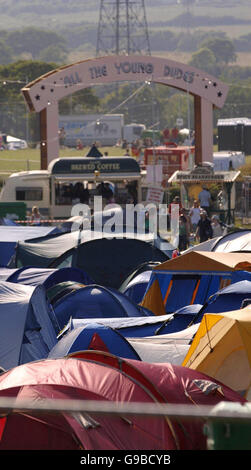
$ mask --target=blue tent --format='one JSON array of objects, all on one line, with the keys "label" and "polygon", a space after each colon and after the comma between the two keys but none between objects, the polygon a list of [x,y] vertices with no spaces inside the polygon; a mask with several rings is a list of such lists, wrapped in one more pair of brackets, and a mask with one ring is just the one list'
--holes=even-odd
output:
[{"label": "blue tent", "polygon": [[5,369],[9,369],[25,363],[48,357],[49,352],[57,342],[56,331],[54,327],[54,318],[47,302],[45,290],[42,286],[33,287],[33,286],[16,285],[5,281],[0,281],[0,320],[1,324],[0,333],[0,366]]},{"label": "blue tent", "polygon": [[60,231],[56,227],[20,226],[15,225],[11,226],[4,225],[0,225],[0,266],[7,266],[15,252],[16,245],[21,242],[27,239],[33,239],[50,234],[51,235],[56,233]]},{"label": "blue tent", "polygon": [[[156,316],[155,315],[143,317],[105,318],[97,318],[93,320],[96,322],[111,327],[127,338],[135,338],[172,333],[183,330],[192,324],[196,320],[199,324],[200,320],[198,316],[198,312],[202,309],[202,305],[192,305],[183,308],[171,315],[170,314],[166,315]],[[73,318],[68,322],[63,331],[67,331],[70,329],[79,327],[88,324],[88,319]]]},{"label": "blue tent", "polygon": [[228,283],[232,284],[245,279],[251,280],[251,253],[232,253],[202,252],[192,251],[165,262],[153,268],[151,277],[146,292],[142,301],[142,305],[150,310],[157,315],[176,312],[179,309],[187,305],[198,304],[204,305],[208,298]]},{"label": "blue tent", "polygon": [[151,275],[152,271],[146,271],[142,273],[141,273],[129,282],[127,286],[123,289],[121,289],[121,293],[122,292],[133,301],[138,304],[142,301],[143,298],[147,288]]},{"label": "blue tent", "polygon": [[127,340],[121,334],[110,327],[91,322],[90,324],[71,330],[59,340],[57,344],[53,347],[48,356],[48,358],[53,358],[53,359],[67,356],[76,352],[92,349],[106,351],[118,356],[130,359],[140,360],[139,356]]},{"label": "blue tent", "polygon": [[2,280],[10,282],[36,286],[37,285],[43,285],[47,289],[53,286],[62,282],[69,281],[73,281],[78,282],[85,285],[93,282],[87,274],[83,271],[77,268],[71,268],[69,267],[58,269],[28,267],[16,268],[6,268],[0,268],[0,280]]},{"label": "blue tent", "polygon": [[144,316],[152,315],[152,313],[136,304],[123,294],[113,289],[97,285],[90,285],[74,291],[62,297],[52,305],[58,322],[61,328],[63,328],[70,318],[97,318],[132,317]]},{"label": "blue tent", "polygon": [[209,301],[204,305],[203,313],[219,313],[231,311],[240,309],[243,301],[246,299],[251,299],[251,281],[247,280],[244,280],[230,285],[220,290],[210,297]]}]

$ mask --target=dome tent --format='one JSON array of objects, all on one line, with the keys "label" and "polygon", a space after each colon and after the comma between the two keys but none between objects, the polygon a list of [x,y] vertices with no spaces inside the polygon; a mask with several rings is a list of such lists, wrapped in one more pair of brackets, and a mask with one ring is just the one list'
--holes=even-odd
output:
[{"label": "dome tent", "polygon": [[84,242],[65,252],[51,263],[49,267],[59,268],[65,265],[79,268],[88,274],[94,281],[97,284],[118,289],[126,277],[141,264],[148,262],[154,262],[158,261],[163,262],[168,259],[167,255],[159,249],[154,246],[149,242],[138,239],[130,238],[114,238],[110,239],[104,237]]},{"label": "dome tent", "polygon": [[73,291],[66,295],[65,295],[53,304],[54,313],[61,328],[63,328],[69,320],[71,318],[100,318],[135,317],[152,315],[152,312],[140,306],[133,302],[125,295],[113,289],[98,285],[93,284]]},{"label": "dome tent", "polygon": [[75,268],[71,268],[67,267],[58,269],[30,267],[26,267],[18,268],[0,268],[0,280],[26,285],[43,285],[47,289],[52,288],[53,286],[63,282],[72,281],[80,283],[85,285],[93,282],[87,274],[83,271],[79,269]]},{"label": "dome tent", "polygon": [[[35,408],[48,399],[59,400],[79,400],[84,404],[85,400],[110,403],[140,403],[144,405],[157,403],[166,404],[188,404],[192,406],[207,405],[214,406],[223,401],[242,403],[247,402],[235,392],[204,374],[189,369],[168,364],[149,364],[145,362],[119,358],[110,354],[98,351],[86,351],[81,359],[77,358],[49,359],[19,366],[5,373],[0,376],[0,396],[16,398],[15,405],[18,400],[26,402]],[[25,413],[20,412],[12,413],[0,418],[0,428],[2,432],[0,443],[0,450],[67,450],[71,449],[98,450],[167,450],[206,450],[206,437],[203,431],[204,419],[188,420],[184,418],[168,419],[164,416],[154,417],[131,415],[129,420],[120,414],[112,417],[93,412],[83,413],[51,413],[37,412],[34,420],[34,413],[31,409]]]},{"label": "dome tent", "polygon": [[45,289],[41,286],[36,287],[32,286],[16,285],[12,283],[0,281],[0,319],[1,323],[0,334],[0,366],[6,369],[11,368],[23,363],[45,358],[51,349],[57,342],[55,322],[47,302]]},{"label": "dome tent", "polygon": [[74,329],[64,335],[52,349],[47,358],[53,359],[73,355],[76,357],[76,353],[85,350],[92,349],[104,351],[122,357],[130,359],[140,360],[140,358],[134,349],[126,339],[117,331],[108,326],[101,325],[97,323],[90,323],[90,324]]}]

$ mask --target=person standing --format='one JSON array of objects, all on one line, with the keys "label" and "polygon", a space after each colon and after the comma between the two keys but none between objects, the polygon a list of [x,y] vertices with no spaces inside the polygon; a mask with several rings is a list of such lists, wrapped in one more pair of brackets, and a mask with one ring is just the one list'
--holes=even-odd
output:
[{"label": "person standing", "polygon": [[198,197],[200,204],[201,208],[206,211],[209,216],[211,200],[211,195],[207,187],[205,186],[203,186],[203,188],[201,192],[199,193]]},{"label": "person standing", "polygon": [[196,237],[199,241],[201,243],[208,240],[212,238],[213,234],[212,225],[211,227],[211,222],[206,211],[202,210],[200,215],[200,219],[198,223],[196,233]]},{"label": "person standing", "polygon": [[213,215],[211,219],[211,224],[213,233],[213,237],[219,237],[223,235],[223,230],[219,220],[219,217],[217,215]]},{"label": "person standing", "polygon": [[191,222],[191,226],[193,233],[197,233],[196,232],[197,225],[200,219],[200,210],[201,212],[200,204],[198,200],[194,200],[193,207],[190,209],[189,214]]},{"label": "person standing", "polygon": [[33,206],[31,216],[31,224],[37,226],[41,225],[41,216],[39,210],[37,206]]},{"label": "person standing", "polygon": [[187,249],[189,244],[190,223],[189,217],[187,215],[185,209],[181,209],[181,211],[179,221],[179,251],[183,251]]}]

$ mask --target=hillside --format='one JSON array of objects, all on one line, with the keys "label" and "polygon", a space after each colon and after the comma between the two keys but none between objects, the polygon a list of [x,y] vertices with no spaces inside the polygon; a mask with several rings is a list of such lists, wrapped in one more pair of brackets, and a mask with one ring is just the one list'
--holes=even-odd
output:
[{"label": "hillside", "polygon": [[[100,0],[54,0],[52,3],[51,0],[0,0],[0,23],[1,29],[16,29],[29,26],[42,27],[53,29],[57,26],[62,27],[66,25],[78,25],[83,23],[97,25],[99,18]],[[217,26],[220,25],[222,17],[222,24],[233,26],[233,34],[235,34],[234,29],[245,22],[251,21],[251,0],[239,0],[237,3],[232,0],[215,0],[211,2],[207,0],[145,0],[146,13],[148,24],[151,28],[161,27],[162,28],[170,25],[175,17],[181,15],[188,10],[196,17],[193,22],[192,27],[206,26],[205,21],[207,17],[210,24],[217,19]],[[189,8],[185,5],[187,1],[191,4]],[[171,26],[181,27],[174,22]]]}]

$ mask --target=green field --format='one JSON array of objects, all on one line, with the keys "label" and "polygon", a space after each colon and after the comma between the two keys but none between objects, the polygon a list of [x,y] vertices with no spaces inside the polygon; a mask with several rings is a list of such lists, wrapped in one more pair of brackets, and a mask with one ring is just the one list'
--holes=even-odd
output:
[{"label": "green field", "polygon": [[[31,149],[29,148],[24,150],[15,150],[17,151],[5,150],[0,153],[0,178],[3,179],[13,172],[25,170],[36,170],[40,169],[40,149]],[[59,157],[76,156],[85,156],[88,152],[90,147],[86,147],[82,150],[78,150],[70,148],[60,149]],[[117,147],[103,147],[98,149],[103,153],[107,151],[110,156],[121,156],[125,153],[124,149]]]},{"label": "green field", "polygon": [[[15,151],[5,150],[0,153],[0,178],[3,179],[13,172],[25,170],[36,170],[40,169],[40,149],[31,149],[29,148],[24,150],[17,150]],[[84,156],[89,152],[89,147],[85,147],[83,150],[79,150],[68,148],[60,149],[59,157],[80,156]],[[103,153],[107,151],[109,156],[120,156],[124,155],[125,151],[119,147],[102,147],[98,149]],[[241,170],[243,175],[251,175],[251,155],[246,157],[246,162],[245,166]],[[217,147],[213,150],[217,151]]]}]

